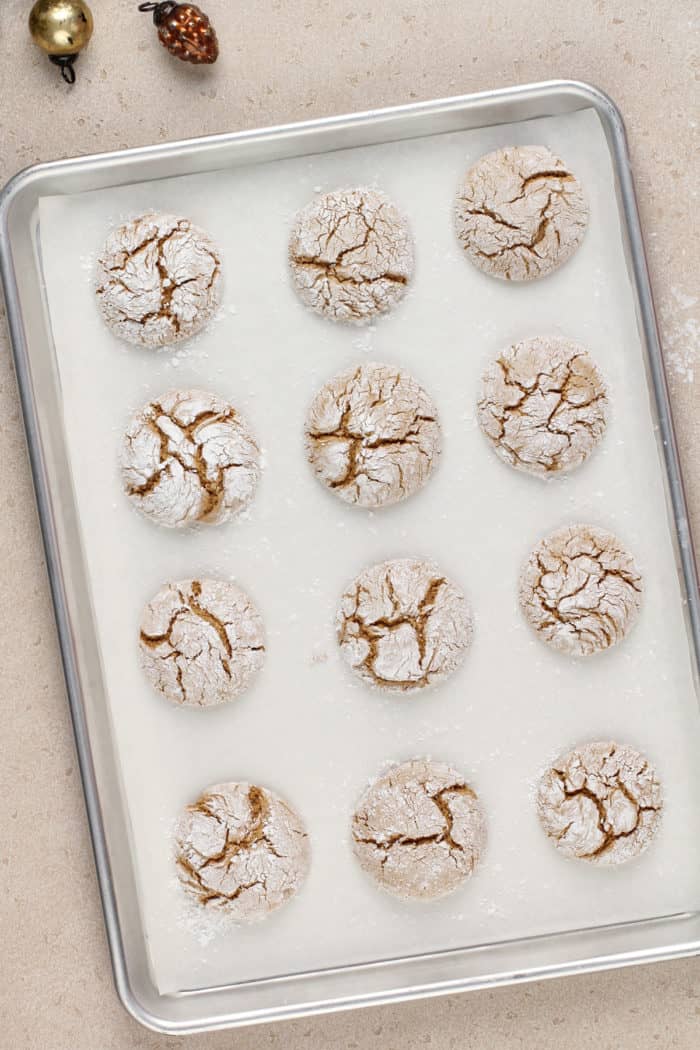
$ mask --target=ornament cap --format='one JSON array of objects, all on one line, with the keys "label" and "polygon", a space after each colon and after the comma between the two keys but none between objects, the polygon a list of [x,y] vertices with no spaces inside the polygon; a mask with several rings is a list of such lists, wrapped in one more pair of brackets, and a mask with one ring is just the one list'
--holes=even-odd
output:
[{"label": "ornament cap", "polygon": [[73,54],[61,55],[48,55],[49,60],[60,68],[62,79],[67,83],[71,85],[75,83],[76,75],[73,65],[78,56],[77,52]]},{"label": "ornament cap", "polygon": [[160,2],[148,2],[139,4],[138,10],[144,12],[153,12],[153,22],[158,27],[178,5],[174,0],[160,0]]}]

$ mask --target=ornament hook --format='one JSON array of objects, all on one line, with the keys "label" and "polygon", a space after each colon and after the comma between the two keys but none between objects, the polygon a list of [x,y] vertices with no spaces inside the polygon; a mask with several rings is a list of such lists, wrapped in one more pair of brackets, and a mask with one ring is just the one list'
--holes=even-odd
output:
[{"label": "ornament hook", "polygon": [[153,12],[153,20],[154,24],[158,25],[179,5],[173,0],[159,0],[159,2],[147,2],[139,4],[138,10],[142,12]]},{"label": "ornament hook", "polygon": [[71,55],[49,55],[49,60],[60,68],[62,78],[68,85],[73,85],[76,80],[76,73],[73,65],[77,56],[75,53]]}]

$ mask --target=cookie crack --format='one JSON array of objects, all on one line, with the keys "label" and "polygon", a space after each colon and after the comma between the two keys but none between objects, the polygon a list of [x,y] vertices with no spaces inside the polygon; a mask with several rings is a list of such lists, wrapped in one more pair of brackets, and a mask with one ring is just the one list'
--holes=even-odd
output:
[{"label": "cookie crack", "polygon": [[[355,485],[361,476],[379,482],[378,478],[373,478],[371,465],[362,464],[363,454],[383,448],[400,454],[409,446],[413,447],[420,456],[430,461],[430,454],[420,446],[424,424],[437,424],[436,415],[414,411],[404,429],[403,434],[392,437],[384,437],[380,434],[372,435],[352,427],[351,421],[355,408],[352,403],[353,387],[362,379],[362,369],[358,368],[342,392],[336,396],[343,401],[342,412],[338,423],[333,430],[319,430],[307,426],[307,439],[316,449],[339,442],[347,443],[347,462],[342,476],[325,482],[332,489],[342,489]],[[375,410],[390,402],[403,378],[397,373],[390,388],[384,396],[378,395],[369,401],[367,409]],[[399,488],[401,492],[407,492],[400,458],[393,461],[399,476]]]},{"label": "cookie crack", "polygon": [[[546,615],[541,624],[541,629],[558,624],[568,627],[580,638],[591,635],[590,618],[609,644],[614,644],[620,633],[620,625],[612,613],[602,608],[605,602],[614,604],[617,609],[620,597],[606,592],[605,581],[609,578],[618,579],[637,594],[642,594],[641,581],[638,576],[621,568],[604,569],[600,562],[606,552],[595,544],[593,551],[583,551],[572,556],[558,555],[554,568],[545,564],[539,552],[533,553],[532,559],[537,567],[537,576],[532,583],[532,589]],[[583,608],[575,605],[568,611],[561,608],[563,602],[569,602],[579,594],[591,589],[591,585],[595,586],[596,602]],[[598,576],[579,564],[582,559],[594,561],[600,569]],[[581,574],[582,582],[572,589],[565,582]],[[552,579],[558,577],[560,581],[556,587],[544,585],[545,577]]]},{"label": "cookie crack", "polygon": [[[314,284],[324,281],[333,281],[338,284],[352,284],[358,286],[372,286],[384,281],[404,286],[408,284],[408,278],[403,274],[387,270],[375,277],[357,276],[350,274],[340,274],[338,270],[339,262],[331,262],[318,258],[311,258],[295,257],[296,266],[309,267],[323,271],[315,280]],[[358,248],[353,248],[340,254],[344,255]]]},{"label": "cookie crack", "polygon": [[[160,446],[158,467],[141,485],[128,485],[127,490],[129,495],[143,497],[155,489],[169,470],[171,461],[177,462],[184,472],[196,475],[202,491],[203,505],[198,516],[199,520],[206,520],[218,511],[225,494],[224,478],[226,470],[244,467],[244,464],[232,461],[218,467],[215,474],[211,477],[205,458],[205,447],[196,434],[199,428],[210,422],[224,423],[235,420],[237,415],[234,409],[229,408],[222,412],[207,410],[200,413],[188,424],[183,423],[172,413],[165,411],[161,404],[153,402],[152,413],[144,420],[145,424],[158,438]],[[161,417],[167,419],[192,446],[190,463],[173,445],[173,438],[163,430],[159,423]]]},{"label": "cookie crack", "polygon": [[[377,618],[368,623],[358,614],[363,587],[358,584],[354,596],[354,610],[352,614],[344,618],[339,638],[341,645],[348,641],[350,624],[354,626],[356,633],[353,637],[359,638],[367,644],[368,651],[360,666],[378,685],[389,685],[395,688],[407,689],[428,684],[433,667],[435,652],[427,660],[427,644],[426,633],[440,590],[447,582],[443,576],[431,579],[417,608],[417,615],[413,616],[402,610],[388,573],[384,581],[393,609],[393,616]],[[419,664],[422,674],[418,679],[387,679],[377,672],[376,663],[380,654],[380,644],[387,634],[403,626],[410,626],[415,636],[419,654]]]},{"label": "cookie crack", "polygon": [[247,800],[250,808],[249,829],[242,838],[234,840],[228,827],[211,805],[212,797],[205,797],[187,807],[188,812],[199,813],[215,821],[225,832],[224,844],[218,853],[207,855],[200,866],[194,867],[188,859],[180,855],[177,860],[180,865],[202,891],[201,902],[205,904],[212,900],[221,899],[231,901],[237,899],[244,891],[260,885],[265,886],[265,877],[261,876],[246,883],[242,883],[231,893],[211,889],[205,882],[206,872],[209,867],[223,864],[228,873],[234,860],[239,854],[251,852],[259,843],[264,843],[266,851],[282,860],[284,855],[279,852],[270,840],[266,827],[269,816],[269,803],[263,791],[255,785],[249,785]]},{"label": "cookie crack", "polygon": [[381,862],[384,866],[394,845],[407,846],[418,846],[444,843],[450,852],[463,855],[466,849],[453,838],[454,816],[449,805],[448,796],[463,795],[476,801],[476,795],[468,785],[455,784],[445,788],[429,797],[439,811],[444,823],[444,827],[433,833],[422,835],[411,835],[398,832],[387,836],[380,836],[364,833],[355,828],[353,833],[356,840],[363,843],[373,845],[386,854]]},{"label": "cookie crack", "polygon": [[[573,384],[577,381],[576,392],[580,393],[582,385],[587,384],[594,391],[595,374],[590,379],[575,370],[575,363],[587,357],[584,351],[559,362],[553,360],[552,371],[540,371],[528,383],[516,375],[518,361],[510,362],[499,356],[494,362],[509,396],[503,396],[499,390],[490,392],[487,384],[479,403],[480,413],[488,413],[488,437],[506,450],[511,460],[529,470],[536,468],[545,473],[554,473],[568,466],[577,466],[576,461],[570,462],[568,457],[585,458],[586,450],[581,447],[581,433],[586,432],[593,444],[605,424],[604,409],[597,414],[592,409],[607,404],[607,395],[601,384],[601,389],[584,400],[577,399],[572,392]],[[547,433],[557,439],[556,445],[546,446],[534,436]],[[542,409],[549,400],[552,405],[544,416]],[[527,455],[527,443],[533,445],[531,455]],[[497,429],[495,436],[491,431],[492,423]]]},{"label": "cookie crack", "polygon": [[[642,812],[659,812],[661,807],[657,805],[643,805],[629,792],[619,776],[607,777],[601,776],[607,789],[606,796],[602,798],[586,786],[569,789],[566,784],[566,778],[558,769],[555,773],[561,790],[566,799],[585,798],[592,802],[597,812],[597,827],[603,838],[601,844],[593,850],[576,854],[584,858],[600,857],[611,850],[618,840],[633,837],[639,829]],[[627,831],[614,831],[606,805],[613,794],[618,790],[633,807],[635,812],[634,826]],[[560,834],[555,837],[558,842],[564,838],[575,822],[573,819]],[[615,757],[616,751],[614,747],[605,758],[609,761]],[[639,777],[649,770],[646,762],[638,772]]]},{"label": "cookie crack", "polygon": [[[180,619],[190,613],[212,628],[219,642],[215,647],[207,637],[203,641],[209,654],[217,658],[227,678],[233,678],[231,662],[252,653],[265,652],[265,645],[242,645],[239,641],[234,652],[227,630],[228,624],[217,617],[197,601],[202,592],[201,581],[193,580],[191,584],[191,594],[185,595],[181,590],[177,591],[181,605],[171,616],[164,631],[157,634],[149,634],[142,628],[139,633],[139,640],[145,647],[153,652],[163,661],[174,661],[176,680],[183,701],[188,702],[188,694],[183,681],[183,661],[187,665],[196,661],[204,652],[203,647],[195,654],[185,654],[173,641],[173,632]],[[203,699],[197,703],[204,706],[207,702]],[[164,646],[168,649],[164,652],[157,652]]]},{"label": "cookie crack", "polygon": [[[544,179],[555,179],[564,182],[575,182],[576,178],[573,174],[564,170],[560,171],[554,170],[543,170],[521,178],[521,191],[516,197],[511,199],[508,203],[513,204],[524,198],[527,194],[526,187],[532,183]],[[566,192],[560,189],[552,189],[551,193],[556,193],[560,194]]]}]

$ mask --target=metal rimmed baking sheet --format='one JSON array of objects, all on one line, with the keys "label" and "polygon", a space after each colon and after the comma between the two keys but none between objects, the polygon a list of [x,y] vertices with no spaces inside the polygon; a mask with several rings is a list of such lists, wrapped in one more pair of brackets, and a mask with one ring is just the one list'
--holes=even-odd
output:
[{"label": "metal rimmed baking sheet", "polygon": [[[692,680],[695,654],[688,642],[649,389],[660,402],[670,488],[693,611],[695,581],[682,500],[618,117],[601,95],[578,85],[549,85],[284,129],[51,166],[24,177],[4,198],[7,296],[62,635],[86,781],[117,976],[123,996],[146,1023],[181,1030],[400,997],[540,973],[611,964],[620,955],[695,951],[697,887],[686,829],[698,811],[690,761],[697,752],[697,709]],[[167,884],[169,815],[199,787],[222,776],[224,762],[287,793],[306,815],[314,841],[314,871],[304,894],[270,926],[236,935],[237,967],[224,940],[176,920],[178,886]],[[150,394],[182,382],[212,387],[238,401],[259,432],[268,457],[258,517],[214,534],[163,535],[123,505],[112,458],[122,418]],[[334,370],[370,358],[406,364],[436,397],[446,430],[446,456],[435,479],[422,495],[387,515],[352,519],[314,485],[295,440],[309,395]],[[419,914],[377,895],[354,868],[347,844],[347,814],[365,781],[383,760],[426,751],[450,759],[474,779],[491,817],[491,848],[481,872],[462,894]],[[80,339],[67,337],[70,277],[88,303],[91,259],[108,224],[155,201],[209,226],[222,243],[227,280],[223,318],[185,352],[153,358],[111,342],[85,306]],[[464,585],[478,616],[474,651],[453,685],[403,709],[354,687],[335,658],[330,627],[337,593],[362,564],[396,552],[432,555]],[[492,457],[472,423],[475,379],[488,351],[543,326],[589,343],[614,388],[614,415],[604,452],[559,488],[512,475]],[[538,765],[588,727],[630,737],[670,772],[679,755],[665,829],[667,847],[590,896],[590,873],[562,867],[538,836],[527,791]],[[258,692],[210,720],[161,706],[139,688],[129,624],[162,577],[188,568],[236,575],[257,596],[272,631],[271,658]],[[593,222],[580,256],[547,282],[521,289],[498,285],[471,270],[454,243],[449,214],[455,184],[468,161],[495,146],[534,137],[565,155],[592,195]],[[315,191],[349,181],[379,183],[398,200],[414,227],[419,263],[408,302],[370,332],[331,330],[302,311],[285,282],[284,245],[291,216]],[[535,646],[517,617],[512,593],[519,563],[540,532],[574,516],[617,528],[649,571],[648,608],[629,643],[582,682]],[[307,586],[286,568],[293,563],[303,507],[315,522]],[[498,664],[499,644],[514,666],[532,657],[524,703]],[[279,699],[290,659],[295,677],[313,684],[313,696]],[[165,741],[186,778],[174,781],[154,745]],[[585,699],[563,718],[553,700],[571,688]],[[273,539],[282,505],[290,546]],[[516,534],[505,528],[517,505]],[[556,895],[563,870],[570,889]],[[645,369],[641,333],[651,354]],[[284,399],[273,398],[282,374]]]}]

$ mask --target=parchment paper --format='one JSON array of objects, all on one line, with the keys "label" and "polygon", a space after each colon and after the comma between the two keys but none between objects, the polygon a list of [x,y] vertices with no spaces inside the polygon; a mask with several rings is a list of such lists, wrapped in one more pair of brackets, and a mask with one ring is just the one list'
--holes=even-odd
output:
[{"label": "parchment paper", "polygon": [[[622,247],[610,159],[597,115],[586,112],[40,201],[41,246],[72,466],[115,738],[123,777],[153,972],[162,992],[672,913],[700,906],[700,779],[698,713],[644,367]],[[121,491],[115,455],[127,418],[141,403],[173,386],[209,387],[246,413],[265,450],[264,478],[247,518],[222,527],[187,532],[163,530],[137,515]],[[408,368],[436,399],[446,447],[438,472],[420,494],[399,506],[372,514],[348,507],[321,488],[303,459],[302,426],[307,404],[319,385],[340,369],[371,359]],[[246,779],[271,786],[299,808],[312,835],[313,869],[300,896],[265,922],[246,929],[196,917],[172,873],[172,819],[203,787],[224,779]],[[489,847],[478,873],[464,888],[439,903],[396,902],[376,889],[352,857],[348,828],[354,801],[386,762],[423,754],[447,760],[465,773],[482,798],[489,822]],[[463,587],[475,611],[474,643],[463,668],[441,687],[410,699],[384,698],[356,682],[341,663],[331,627],[339,595],[358,570],[378,560],[407,554],[432,558]],[[612,418],[602,446],[580,471],[549,483],[518,474],[499,462],[477,429],[473,405],[484,361],[507,343],[539,333],[562,333],[588,346],[611,384]],[[590,229],[578,254],[554,276],[528,285],[508,285],[476,272],[457,245],[450,217],[456,185],[467,165],[500,145],[542,142],[561,155],[582,180],[591,205]],[[98,315],[93,292],[94,261],[111,226],[150,207],[182,213],[213,233],[224,256],[224,307],[211,328],[184,349],[155,353],[130,347],[112,338]],[[285,251],[292,216],[319,190],[365,184],[381,186],[407,214],[416,240],[416,275],[405,303],[370,330],[344,328],[316,318],[299,303],[289,284]],[[176,709],[152,693],[138,666],[136,638],[140,609],[165,580],[207,573],[235,578],[250,592],[264,615],[269,642],[265,666],[252,690],[232,705],[210,711]],[[614,530],[636,555],[647,582],[643,613],[631,636],[614,651],[581,663],[551,652],[532,635],[516,607],[516,577],[532,545],[549,530],[571,521],[589,521]],[[579,741],[613,737],[647,752],[666,784],[663,830],[645,856],[617,871],[564,860],[541,833],[532,804],[533,783],[548,760]]]}]

